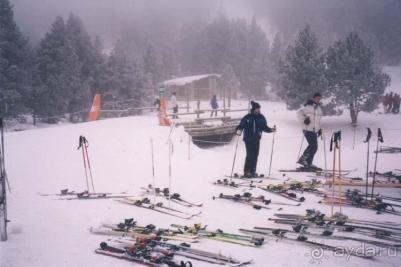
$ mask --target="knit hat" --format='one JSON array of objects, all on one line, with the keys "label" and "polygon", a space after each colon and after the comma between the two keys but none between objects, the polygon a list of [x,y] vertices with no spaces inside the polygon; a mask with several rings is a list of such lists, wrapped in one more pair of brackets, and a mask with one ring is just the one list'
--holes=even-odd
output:
[{"label": "knit hat", "polygon": [[322,97],[322,96],[319,92],[315,92],[317,93],[314,93],[313,98],[318,97]]},{"label": "knit hat", "polygon": [[254,111],[256,109],[261,108],[260,104],[256,102],[252,101],[251,102],[251,111]]}]

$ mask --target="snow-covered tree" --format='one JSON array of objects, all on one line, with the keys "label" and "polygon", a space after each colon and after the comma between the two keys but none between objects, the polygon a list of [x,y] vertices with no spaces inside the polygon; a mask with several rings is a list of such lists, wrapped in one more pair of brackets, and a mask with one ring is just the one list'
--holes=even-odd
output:
[{"label": "snow-covered tree", "polygon": [[83,97],[88,100],[88,87],[82,87],[81,80],[81,71],[82,65],[72,43],[68,38],[69,34],[64,21],[62,17],[57,17],[50,30],[41,42],[37,53],[35,71],[35,87],[33,103],[34,114],[41,116],[54,116],[63,114],[71,111],[71,104],[73,104],[75,99]]},{"label": "snow-covered tree", "polygon": [[238,92],[240,83],[234,71],[233,67],[229,64],[227,64],[223,69],[222,75],[220,80],[221,82],[222,89],[224,90],[225,94],[225,95],[228,99],[228,103],[227,103],[230,108],[231,104],[231,98],[235,98],[236,96],[235,94]]},{"label": "snow-covered tree", "polygon": [[30,90],[30,72],[29,68],[32,59],[28,45],[28,41],[21,33],[15,22],[12,7],[10,4],[9,0],[0,0],[0,116],[15,117],[23,112],[27,111],[28,97]]},{"label": "snow-covered tree", "polygon": [[371,48],[366,45],[357,33],[350,33],[346,39],[338,41],[330,47],[327,52],[327,78],[329,82],[332,103],[337,106],[344,105],[349,107],[352,123],[357,123],[358,113],[361,111],[370,112],[376,109],[381,100],[385,89],[390,84],[390,79],[388,75],[376,69],[374,62],[374,54]]},{"label": "snow-covered tree", "polygon": [[325,77],[325,72],[324,55],[316,37],[311,31],[310,27],[308,25],[306,28],[300,31],[294,45],[288,48],[285,59],[281,62],[280,71],[281,76],[280,79],[281,89],[278,95],[286,101],[287,108],[292,109],[297,109],[315,92],[321,92],[323,95],[326,91],[327,85],[327,81]]}]

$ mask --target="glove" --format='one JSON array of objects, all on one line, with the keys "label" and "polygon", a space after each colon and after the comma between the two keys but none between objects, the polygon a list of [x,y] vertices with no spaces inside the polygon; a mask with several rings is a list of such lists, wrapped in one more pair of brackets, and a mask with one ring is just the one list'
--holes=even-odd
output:
[{"label": "glove", "polygon": [[311,122],[310,118],[308,117],[307,116],[304,120],[304,124],[307,125],[309,125]]},{"label": "glove", "polygon": [[322,135],[322,129],[319,129],[317,133],[317,137],[323,136]]},{"label": "glove", "polygon": [[275,124],[273,128],[271,128],[271,132],[276,132],[277,130],[276,125],[275,127]]},{"label": "glove", "polygon": [[236,131],[236,135],[241,136],[242,132],[243,131],[239,129]]}]

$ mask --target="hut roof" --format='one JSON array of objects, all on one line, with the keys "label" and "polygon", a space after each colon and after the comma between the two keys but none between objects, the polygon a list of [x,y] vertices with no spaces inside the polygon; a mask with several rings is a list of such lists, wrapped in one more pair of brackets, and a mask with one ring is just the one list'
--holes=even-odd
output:
[{"label": "hut roof", "polygon": [[174,86],[172,85],[178,86],[182,86],[208,77],[221,77],[221,75],[217,74],[204,74],[202,75],[198,75],[182,77],[169,80],[163,82],[163,85],[168,86]]}]

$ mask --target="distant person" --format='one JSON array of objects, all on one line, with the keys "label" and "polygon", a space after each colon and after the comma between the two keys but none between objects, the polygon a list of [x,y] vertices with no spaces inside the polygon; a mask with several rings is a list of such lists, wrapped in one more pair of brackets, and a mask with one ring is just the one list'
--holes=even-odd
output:
[{"label": "distant person", "polygon": [[178,112],[178,104],[176,96],[176,94],[174,91],[170,99],[170,106],[171,106],[173,110],[173,114],[172,118],[174,119],[178,119],[178,116],[176,115]]},{"label": "distant person", "polygon": [[251,101],[251,112],[243,117],[237,127],[237,135],[241,135],[243,130],[243,141],[245,142],[246,150],[246,158],[244,166],[244,177],[247,178],[257,177],[256,170],[260,146],[260,140],[263,132],[271,133],[277,129],[268,127],[265,117],[262,115],[260,110],[261,106],[257,102]]},{"label": "distant person", "polygon": [[156,98],[153,104],[153,105],[157,107],[157,111],[161,111],[160,110],[161,103],[160,98]]},{"label": "distant person", "polygon": [[216,117],[217,115],[217,110],[219,106],[218,105],[217,99],[216,95],[213,95],[210,101],[210,103],[212,110],[210,117],[214,116],[213,115],[214,113]]},{"label": "distant person", "polygon": [[389,95],[388,101],[388,105],[387,112],[388,113],[392,111],[394,99],[393,93],[392,91]]},{"label": "distant person", "polygon": [[314,165],[313,164],[313,160],[318,148],[318,138],[322,133],[320,122],[323,114],[320,101],[322,97],[320,93],[315,93],[312,98],[305,103],[304,107],[300,109],[297,113],[299,119],[303,125],[303,133],[308,143],[308,145],[303,154],[299,159],[297,163],[301,165],[304,168],[312,170],[322,170]]},{"label": "distant person", "polygon": [[387,113],[388,109],[389,101],[389,95],[388,93],[384,95],[383,100],[383,105],[384,113]]},{"label": "distant person", "polygon": [[401,98],[399,94],[395,94],[394,96],[394,100],[392,112],[395,114],[398,114],[400,111],[400,106]]}]

